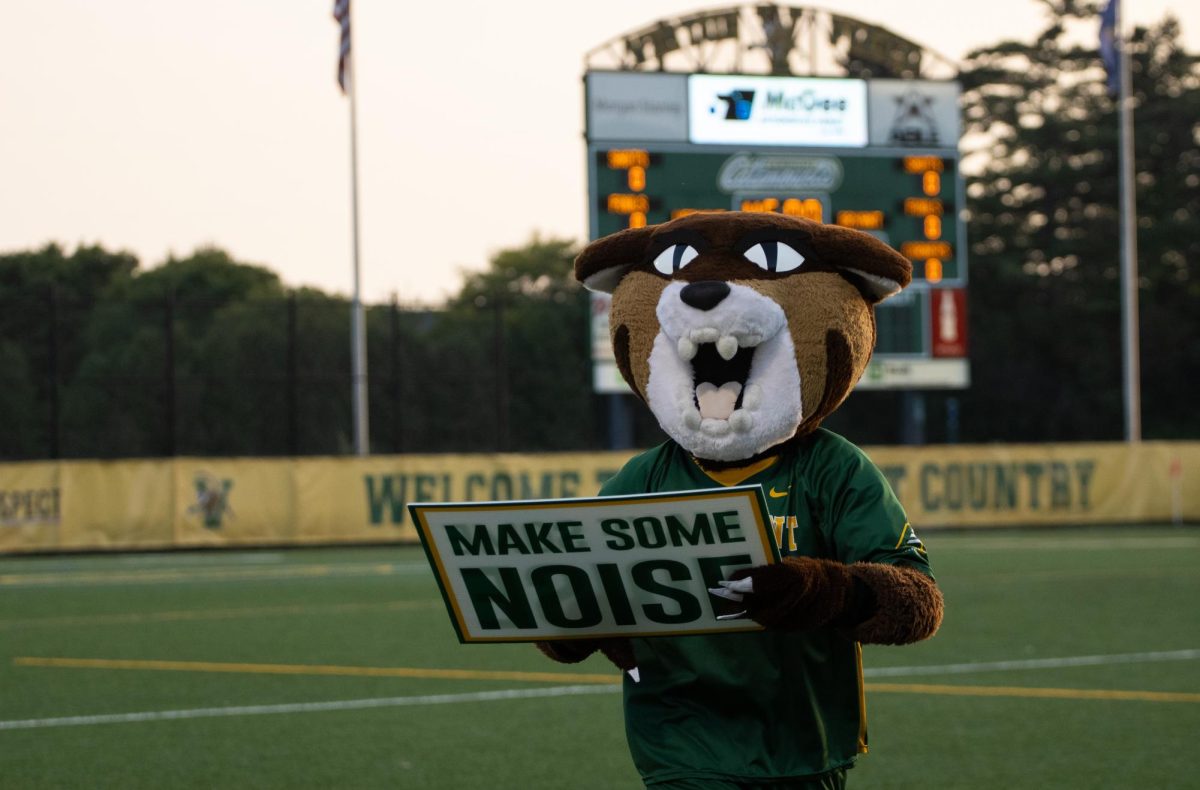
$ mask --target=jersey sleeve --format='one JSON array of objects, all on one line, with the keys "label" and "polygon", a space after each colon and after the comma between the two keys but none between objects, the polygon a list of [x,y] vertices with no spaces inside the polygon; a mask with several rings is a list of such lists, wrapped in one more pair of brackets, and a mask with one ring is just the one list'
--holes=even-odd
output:
[{"label": "jersey sleeve", "polygon": [[860,449],[840,437],[831,436],[832,441],[828,442],[816,460],[820,463],[819,490],[824,506],[821,528],[836,558],[844,563],[871,562],[911,566],[932,576],[926,549],[914,531],[901,504],[883,474]]}]

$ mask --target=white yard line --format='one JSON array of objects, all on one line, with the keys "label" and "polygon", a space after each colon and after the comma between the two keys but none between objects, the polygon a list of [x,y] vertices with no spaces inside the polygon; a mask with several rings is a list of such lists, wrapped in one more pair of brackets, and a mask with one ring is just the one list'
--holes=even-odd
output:
[{"label": "white yard line", "polygon": [[868,678],[897,677],[950,674],[969,674],[1000,671],[1065,668],[1072,667],[1172,661],[1182,661],[1200,659],[1200,649],[1186,649],[1184,650],[1034,659],[921,666],[881,667],[865,669],[864,676]]},{"label": "white yard line", "polygon": [[283,704],[190,709],[0,721],[0,731],[103,724],[129,723],[206,718],[235,717],[259,715],[340,711],[442,704],[616,693],[620,691],[620,685],[575,685],[543,688],[515,689],[468,693]]},{"label": "white yard line", "polygon": [[159,584],[170,583],[197,583],[246,582],[345,577],[429,575],[431,571],[427,562],[373,562],[264,565],[172,567],[133,567],[110,570],[37,571],[22,573],[0,573],[0,588]]},{"label": "white yard line", "polygon": [[139,554],[125,554],[114,557],[115,561],[121,564],[137,566],[184,566],[215,565],[224,563],[253,565],[262,564],[277,564],[288,561],[284,554],[277,552],[255,551],[242,552],[225,550],[218,553],[183,554],[171,552]]},{"label": "white yard line", "polygon": [[154,612],[131,612],[110,614],[68,615],[6,620],[0,618],[0,631],[31,627],[81,627],[235,619],[338,614],[368,611],[401,611],[417,609],[437,609],[445,607],[441,599],[428,598],[398,601],[340,604],[285,605],[266,607],[251,607],[220,609],[167,610]]},{"label": "white yard line", "polygon": [[[466,693],[283,704],[190,709],[0,721],[0,731],[87,725],[296,713],[304,713],[539,698],[617,693],[620,686],[592,684]],[[904,667],[887,667],[867,669],[863,674],[869,678],[976,673],[996,671],[1057,668],[1200,659],[1200,649],[1119,654]]]},{"label": "white yard line", "polygon": [[74,555],[62,557],[43,555],[24,557],[17,555],[5,555],[0,558],[0,573],[40,572],[45,573],[85,572],[102,568],[123,567],[177,567],[184,569],[225,565],[245,566],[284,564],[290,560],[285,554],[278,552],[222,550],[202,553],[166,552],[152,552],[146,553]]},{"label": "white yard line", "polygon": [[[1151,536],[1141,537],[1026,536],[1017,537],[970,535],[960,535],[946,537],[948,551],[1032,551],[1055,550],[1084,551],[1110,551],[1186,549],[1200,548],[1200,536],[1190,535]],[[930,530],[927,538],[935,551],[939,539],[934,531]]]}]

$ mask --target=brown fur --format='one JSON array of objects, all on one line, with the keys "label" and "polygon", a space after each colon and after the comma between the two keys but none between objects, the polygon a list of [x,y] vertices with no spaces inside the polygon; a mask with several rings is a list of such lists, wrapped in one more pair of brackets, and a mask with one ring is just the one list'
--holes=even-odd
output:
[{"label": "brown fur", "polygon": [[923,640],[933,635],[941,623],[943,612],[942,596],[933,580],[922,572],[908,567],[865,562],[846,565],[832,560],[806,557],[787,557],[781,563],[735,572],[734,578],[753,577],[754,593],[745,597],[748,616],[767,627],[788,630],[804,630],[831,625],[842,627],[857,641],[864,643],[899,645]]},{"label": "brown fur", "polygon": [[648,362],[654,339],[659,330],[655,309],[662,292],[669,282],[658,276],[641,271],[627,274],[619,286],[620,294],[615,293],[610,318],[610,333],[614,338],[621,332],[627,333],[628,364],[629,374],[627,380],[640,397],[645,398],[645,388],[650,371]]},{"label": "brown fur", "polygon": [[628,670],[638,666],[631,642],[623,638],[596,640],[563,640],[551,642],[545,641],[535,642],[536,647],[546,656],[559,663],[572,664],[579,663],[599,650],[613,665],[622,670]]},{"label": "brown fur", "polygon": [[875,563],[855,563],[849,567],[850,573],[867,585],[875,595],[875,612],[871,617],[853,627],[850,632],[853,638],[865,643],[899,645],[927,639],[936,632],[943,618],[943,597],[935,582],[927,575],[913,568]]},{"label": "brown fur", "polygon": [[844,564],[825,559],[806,557],[786,557],[781,563],[734,572],[733,579],[749,576],[753,579],[754,593],[746,595],[745,602],[748,616],[766,627],[787,630],[805,630],[824,626],[834,621],[851,605],[853,593],[853,579]]},{"label": "brown fur", "polygon": [[560,640],[551,642],[544,641],[535,642],[535,646],[546,656],[559,663],[570,664],[578,663],[590,657],[597,649],[596,640]]}]

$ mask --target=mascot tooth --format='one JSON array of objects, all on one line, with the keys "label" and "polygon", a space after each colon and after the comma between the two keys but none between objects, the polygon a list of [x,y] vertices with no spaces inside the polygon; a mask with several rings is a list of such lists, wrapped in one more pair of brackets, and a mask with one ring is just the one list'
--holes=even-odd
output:
[{"label": "mascot tooth", "polygon": [[659,225],[622,231],[589,244],[576,259],[575,274],[589,288],[612,293],[611,334],[620,373],[657,418],[670,441],[632,459],[600,492],[616,495],[760,484],[766,492],[782,563],[736,571],[712,593],[739,602],[764,630],[696,636],[542,642],[538,648],[557,661],[573,663],[599,651],[620,668],[638,672],[625,680],[626,731],[634,762],[646,784],[660,790],[707,787],[840,788],[866,741],[860,643],[905,644],[932,636],[942,620],[942,601],[924,549],[882,474],[858,448],[819,425],[848,395],[863,373],[875,343],[874,305],[909,284],[912,264],[884,243],[858,231],[773,214],[697,213]]}]

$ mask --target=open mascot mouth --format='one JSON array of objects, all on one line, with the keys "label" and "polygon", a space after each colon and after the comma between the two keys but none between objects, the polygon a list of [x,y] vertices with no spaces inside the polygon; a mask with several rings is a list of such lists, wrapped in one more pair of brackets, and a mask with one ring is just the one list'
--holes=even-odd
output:
[{"label": "open mascot mouth", "polygon": [[751,419],[745,406],[747,398],[752,406],[761,399],[761,388],[754,384],[751,390],[747,384],[756,347],[727,341],[722,349],[718,349],[717,342],[697,342],[692,338],[706,330],[692,332],[693,337],[682,337],[677,343],[680,358],[693,366],[694,408],[684,414],[685,421],[693,428],[700,428],[704,420],[725,421],[731,427]]},{"label": "open mascot mouth", "polygon": [[775,301],[745,286],[731,284],[729,296],[711,309],[703,310],[688,306],[678,298],[684,283],[672,283],[661,296],[657,312],[661,329],[651,353],[647,400],[666,433],[698,457],[722,461],[746,459],[792,436],[801,421],[800,383],[794,349],[783,310]]}]

